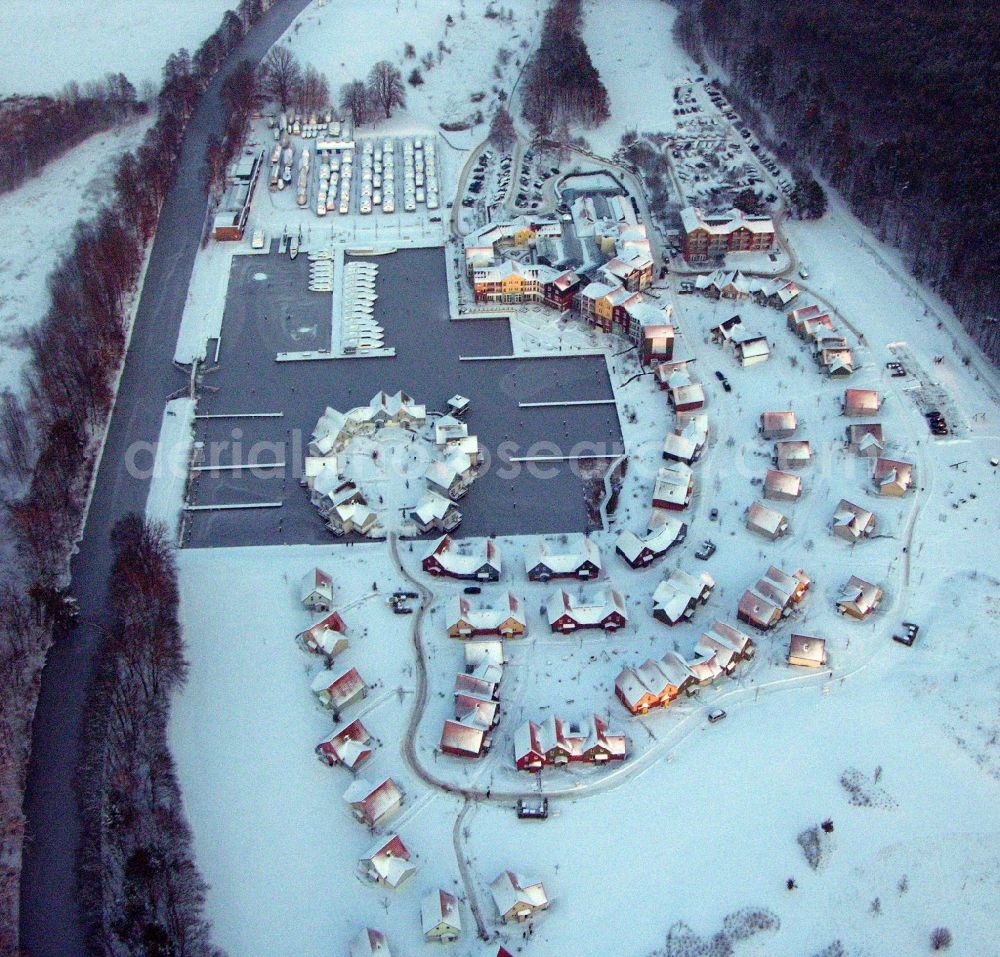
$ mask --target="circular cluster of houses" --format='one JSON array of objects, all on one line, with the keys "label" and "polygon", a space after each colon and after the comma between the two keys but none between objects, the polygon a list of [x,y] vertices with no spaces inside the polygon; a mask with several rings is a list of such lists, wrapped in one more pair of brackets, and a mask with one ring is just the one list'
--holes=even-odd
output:
[{"label": "circular cluster of houses", "polygon": [[[476,435],[470,435],[463,418],[470,401],[459,395],[449,400],[447,413],[433,414],[402,390],[391,395],[380,390],[368,404],[344,412],[328,407],[315,426],[305,459],[302,482],[308,489],[311,501],[335,536],[358,535],[374,539],[386,537],[388,524],[416,533],[453,531],[463,518],[455,501],[463,497],[477,477],[483,458]],[[369,487],[377,482],[377,492]]]}]

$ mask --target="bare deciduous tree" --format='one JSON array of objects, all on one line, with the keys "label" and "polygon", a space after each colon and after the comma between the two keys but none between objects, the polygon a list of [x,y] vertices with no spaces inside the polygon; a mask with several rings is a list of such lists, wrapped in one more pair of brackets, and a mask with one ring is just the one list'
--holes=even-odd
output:
[{"label": "bare deciduous tree", "polygon": [[277,102],[282,110],[287,109],[297,95],[302,79],[302,71],[297,59],[290,49],[285,46],[277,45],[271,49],[261,64],[261,78],[264,91],[272,99]]},{"label": "bare deciduous tree", "polygon": [[23,479],[30,473],[32,454],[32,447],[30,430],[25,409],[19,398],[9,390],[5,390],[0,401],[0,468],[11,473],[16,479]]},{"label": "bare deciduous tree", "polygon": [[405,106],[405,91],[401,73],[390,61],[380,61],[371,68],[368,80],[368,89],[372,100],[384,113],[386,119],[391,118],[393,108]]},{"label": "bare deciduous tree", "polygon": [[508,152],[516,140],[516,133],[511,115],[505,107],[501,106],[495,113],[491,121],[489,133],[489,140],[503,153]]},{"label": "bare deciduous tree", "polygon": [[370,103],[368,90],[363,82],[359,80],[355,80],[346,84],[341,88],[340,99],[341,108],[351,115],[352,124],[356,127],[364,123],[368,116]]},{"label": "bare deciduous tree", "polygon": [[298,108],[305,113],[315,113],[326,109],[330,102],[330,90],[327,78],[311,65],[308,65],[304,72],[297,101]]}]

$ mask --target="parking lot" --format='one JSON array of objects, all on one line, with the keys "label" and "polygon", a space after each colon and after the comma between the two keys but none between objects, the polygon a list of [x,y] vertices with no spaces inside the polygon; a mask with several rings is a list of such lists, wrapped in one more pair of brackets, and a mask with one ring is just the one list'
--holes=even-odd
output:
[{"label": "parking lot", "polygon": [[[518,403],[610,399],[613,395],[604,356],[590,356],[464,361],[459,357],[509,356],[512,346],[507,320],[449,321],[443,249],[406,250],[369,260],[379,264],[375,318],[385,328],[387,346],[395,348],[395,357],[350,358],[284,363],[273,361],[277,351],[307,349],[322,339],[324,322],[329,323],[330,296],[306,291],[307,262],[276,255],[235,258],[230,279],[218,369],[205,375],[197,414],[284,413],[280,418],[223,418],[198,420],[196,440],[203,442],[207,462],[235,463],[284,461],[284,466],[263,474],[232,472],[199,472],[190,497],[191,504],[282,502],[281,508],[190,512],[185,544],[195,547],[334,542],[297,481],[303,453],[316,421],[327,405],[343,411],[368,402],[377,390],[405,390],[432,412],[445,410],[447,398],[458,392],[472,399],[467,422],[490,458],[570,451],[581,442],[597,445],[586,452],[621,450],[621,432],[614,404],[523,409]],[[542,476],[514,463],[499,469],[495,460],[459,503],[464,515],[460,535],[545,533],[586,528],[583,483],[566,463],[544,463]],[[555,447],[533,448],[538,442],[553,443]]]}]

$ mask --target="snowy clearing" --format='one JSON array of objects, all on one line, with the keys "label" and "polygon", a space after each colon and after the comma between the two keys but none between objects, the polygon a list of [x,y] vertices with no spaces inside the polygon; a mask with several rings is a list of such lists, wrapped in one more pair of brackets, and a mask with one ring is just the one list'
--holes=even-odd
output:
[{"label": "snowy clearing", "polygon": [[145,0],[141,3],[124,4],[115,0],[97,0],[86,5],[84,12],[75,0],[48,0],[43,5],[26,0],[7,0],[3,12],[4,38],[0,45],[0,94],[53,94],[71,80],[82,84],[102,77],[109,72],[123,72],[138,90],[145,82],[159,83],[165,58],[183,46],[193,52],[218,26],[224,13],[235,6],[234,0]]}]

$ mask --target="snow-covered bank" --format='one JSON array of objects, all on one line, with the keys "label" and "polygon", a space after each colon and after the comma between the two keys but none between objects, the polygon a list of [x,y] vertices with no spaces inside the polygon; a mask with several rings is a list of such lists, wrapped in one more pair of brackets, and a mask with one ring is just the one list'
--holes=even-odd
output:
[{"label": "snow-covered bank", "polygon": [[0,256],[0,280],[3,290],[0,300],[0,386],[20,390],[20,373],[28,353],[20,339],[21,333],[41,321],[49,305],[47,278],[70,242],[73,228],[78,221],[93,214],[110,197],[115,166],[122,153],[137,148],[151,121],[147,118],[91,137],[46,167],[39,176],[29,180],[16,190],[0,197],[0,229],[7,240]]}]

